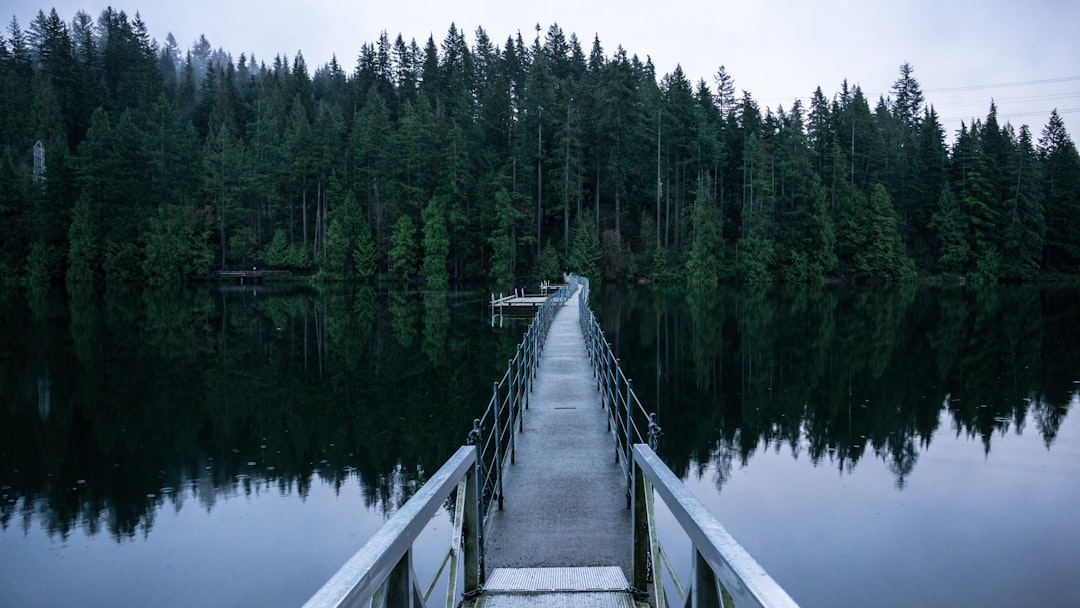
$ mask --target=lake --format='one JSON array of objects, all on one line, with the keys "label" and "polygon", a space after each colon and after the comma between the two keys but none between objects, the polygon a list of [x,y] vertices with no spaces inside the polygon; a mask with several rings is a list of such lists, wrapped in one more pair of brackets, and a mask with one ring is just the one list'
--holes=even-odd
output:
[{"label": "lake", "polygon": [[[0,606],[294,605],[305,601],[464,440],[526,326],[522,322],[491,326],[486,291],[326,291],[271,286],[175,291],[128,289],[0,292],[0,387]],[[920,287],[821,288],[770,286],[687,293],[648,288],[595,289],[592,305],[645,406],[656,411],[664,432],[659,454],[779,583],[803,606],[1079,605],[1080,591],[1071,582],[1080,562],[1080,428],[1073,411],[1080,398],[1080,288],[1005,286],[988,289]],[[417,570],[434,571],[450,526],[442,511],[419,544]],[[687,576],[689,551],[668,522],[662,529],[674,569]]]}]

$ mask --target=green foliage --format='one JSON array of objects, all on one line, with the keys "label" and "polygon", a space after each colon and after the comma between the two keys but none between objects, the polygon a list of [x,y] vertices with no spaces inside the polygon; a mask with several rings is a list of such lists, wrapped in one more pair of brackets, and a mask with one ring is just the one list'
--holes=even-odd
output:
[{"label": "green foliage", "polygon": [[540,281],[550,281],[554,283],[558,283],[562,281],[563,271],[563,266],[560,262],[560,257],[555,247],[549,241],[544,244],[538,266],[537,274]]},{"label": "green foliage", "polygon": [[450,241],[447,233],[445,213],[445,202],[442,196],[436,196],[431,198],[423,210],[422,216],[423,222],[423,247],[424,257],[421,270],[421,274],[426,280],[429,287],[435,290],[445,290],[448,285],[447,258],[449,253]]},{"label": "green foliage", "polygon": [[34,242],[26,261],[27,271],[27,280],[31,286],[40,287],[49,285],[58,274],[62,266],[63,256],[62,252],[57,248],[41,242]]},{"label": "green foliage", "polygon": [[100,233],[99,222],[92,203],[84,197],[79,199],[75,206],[69,230],[69,243],[67,277],[67,282],[86,282],[95,280],[100,273],[101,255]]},{"label": "green foliage", "polygon": [[417,246],[415,237],[416,227],[410,215],[402,215],[395,224],[391,240],[391,248],[388,255],[390,274],[396,278],[405,279],[416,272],[417,254]]},{"label": "green foliage", "polygon": [[186,278],[205,272],[212,263],[212,253],[207,243],[209,229],[199,226],[193,209],[181,207],[160,207],[150,219],[144,238],[146,245],[143,271],[151,284],[158,285],[178,284]]},{"label": "green foliage", "polygon": [[938,244],[938,257],[937,262],[939,271],[948,275],[961,276],[965,271],[971,257],[971,252],[966,236],[965,218],[955,197],[949,189],[942,189],[938,211],[934,215],[929,227],[934,231]]},{"label": "green foliage", "polygon": [[1065,129],[1063,122],[1055,109],[1039,139],[1038,150],[1043,172],[1043,184],[1042,195],[1047,230],[1044,257],[1045,267],[1064,272],[1077,272],[1080,268],[1080,240],[1076,228],[1080,223],[1080,156],[1074,143]]},{"label": "green foliage", "polygon": [[[499,48],[482,31],[472,48],[453,26],[440,47],[433,36],[425,47],[382,39],[365,45],[355,71],[347,75],[335,60],[310,74],[301,54],[264,65],[229,61],[201,39],[186,62],[175,40],[155,49],[142,22],[108,8],[96,22],[80,12],[69,29],[59,14],[37,15],[30,39],[13,33],[0,55],[0,276],[22,273],[33,252],[33,275],[43,282],[66,274],[71,282],[160,280],[176,262],[168,252],[184,242],[161,209],[199,208],[192,229],[214,228],[189,254],[199,260],[208,245],[219,267],[263,265],[344,278],[371,276],[384,262],[391,277],[423,276],[435,286],[455,278],[505,281],[555,262],[539,250],[550,239],[568,264],[584,264],[611,281],[647,274],[709,284],[721,278],[818,282],[836,274],[866,279],[908,277],[917,271],[970,274],[998,259],[998,277],[1033,281],[1048,272],[1080,273],[1080,155],[1055,111],[1035,146],[1028,128],[998,123],[996,108],[961,129],[950,148],[940,119],[907,63],[901,66],[890,96],[872,105],[860,87],[844,84],[832,98],[818,89],[805,110],[799,100],[786,109],[760,107],[748,91],[736,100],[734,79],[721,66],[714,91],[703,81],[695,87],[679,66],[665,73],[622,47],[607,56],[598,38],[588,53],[555,25],[529,45],[520,35]],[[27,153],[40,138],[46,152],[46,171],[36,175]],[[956,209],[941,207],[943,188],[955,199]],[[703,196],[717,213],[698,218]],[[889,197],[875,200],[879,183]],[[372,243],[362,243],[365,224]]]},{"label": "green foliage", "polygon": [[591,216],[587,215],[579,220],[576,225],[570,250],[567,256],[566,264],[570,272],[587,278],[598,284],[602,279],[600,264],[603,257],[603,252],[597,232],[596,225]]},{"label": "green foliage", "polygon": [[[496,218],[496,224],[487,241],[491,250],[489,278],[502,282],[509,282],[516,274],[519,234],[522,224],[527,216],[522,209],[524,198],[503,188],[499,188],[493,195]],[[559,276],[561,272],[556,253],[554,262],[555,272],[552,276]],[[546,250],[542,254],[541,266],[543,268],[550,256]]]},{"label": "green foliage", "polygon": [[678,283],[684,281],[685,279],[679,269],[679,266],[675,260],[670,259],[671,255],[667,249],[663,247],[657,247],[654,252],[652,259],[651,270],[651,277],[654,282],[664,284]]},{"label": "green foliage", "polygon": [[314,265],[314,261],[311,250],[301,245],[292,245],[288,250],[285,262],[286,267],[290,269],[303,271],[309,269]]},{"label": "green foliage", "polygon": [[375,275],[377,263],[375,246],[370,229],[365,221],[360,226],[356,236],[356,240],[354,248],[352,252],[352,260],[357,276],[361,281],[366,282],[370,281]]},{"label": "green foliage", "polygon": [[762,224],[752,224],[749,235],[740,240],[735,269],[739,279],[744,282],[751,283],[769,281],[773,280],[772,268],[775,262],[776,253],[772,240],[768,237]]},{"label": "green foliage", "polygon": [[351,264],[352,260],[348,237],[342,222],[335,216],[328,225],[326,239],[326,252],[323,258],[320,272],[332,280],[340,280],[352,274]]},{"label": "green foliage", "polygon": [[867,218],[865,247],[854,256],[854,270],[857,276],[869,278],[875,277],[892,279],[899,281],[911,281],[916,278],[914,264],[911,258],[907,255],[900,237],[899,221],[888,194],[883,185],[876,184],[870,197]]},{"label": "green foliage", "polygon": [[969,281],[973,284],[996,284],[1000,277],[1003,265],[1001,255],[994,246],[983,250],[976,261],[975,267],[969,276]]},{"label": "green foliage", "polygon": [[721,259],[723,250],[722,231],[722,218],[714,202],[705,196],[704,192],[700,192],[694,207],[694,222],[693,244],[687,266],[688,279],[691,285],[702,286],[717,284],[721,271]]},{"label": "green foliage", "polygon": [[275,230],[272,238],[270,242],[259,255],[259,259],[262,261],[263,265],[275,269],[280,269],[289,266],[289,249],[288,238],[285,230],[280,228]]},{"label": "green foliage", "polygon": [[603,279],[611,281],[624,281],[634,272],[633,265],[633,256],[629,247],[620,238],[619,234],[612,230],[604,230],[601,241],[602,259],[601,267]]}]

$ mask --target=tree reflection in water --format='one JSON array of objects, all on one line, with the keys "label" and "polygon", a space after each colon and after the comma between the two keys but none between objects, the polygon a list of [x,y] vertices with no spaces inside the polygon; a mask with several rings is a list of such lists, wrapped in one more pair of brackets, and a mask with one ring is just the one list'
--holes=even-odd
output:
[{"label": "tree reflection in water", "polygon": [[[3,394],[0,410],[0,523],[6,528],[18,517],[26,528],[35,517],[52,536],[63,539],[78,525],[93,535],[105,530],[118,540],[150,532],[159,508],[179,509],[192,499],[207,511],[226,498],[272,492],[305,496],[315,480],[340,488],[352,480],[360,484],[367,508],[396,509],[463,440],[520,335],[490,328],[479,294],[405,292],[377,294],[370,288],[331,293],[272,286],[174,291],[110,290],[103,294],[77,284],[68,296],[38,292],[0,294]],[[423,340],[414,339],[421,323]]]},{"label": "tree reflection in water", "polygon": [[662,455],[677,473],[686,474],[691,463],[715,463],[721,487],[736,460],[743,467],[757,450],[787,445],[797,457],[804,454],[816,465],[826,464],[850,472],[868,451],[885,462],[901,490],[944,418],[961,434],[980,439],[988,454],[995,435],[1026,430],[1030,418],[1049,449],[1076,393],[1075,370],[1080,368],[1080,349],[1076,348],[1075,287],[1008,286],[980,289],[881,285],[857,288],[824,288],[798,285],[730,286],[688,293],[660,288],[627,290],[606,287],[592,296],[598,316],[639,395],[652,397],[665,433]]}]

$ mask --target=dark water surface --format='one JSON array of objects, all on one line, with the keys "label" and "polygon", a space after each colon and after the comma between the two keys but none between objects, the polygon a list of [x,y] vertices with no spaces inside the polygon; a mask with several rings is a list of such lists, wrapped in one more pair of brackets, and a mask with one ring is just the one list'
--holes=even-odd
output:
[{"label": "dark water surface", "polygon": [[[262,287],[234,290],[76,292],[69,295],[0,291],[0,606],[133,605],[293,606],[305,601],[461,443],[525,327],[490,327],[484,291],[332,294]],[[1080,400],[1080,289],[1007,287],[979,291],[926,288],[815,289],[774,287],[686,294],[644,289],[601,289],[592,303],[643,402],[657,411],[665,433],[660,454],[774,577],[804,606],[1080,605],[1080,429],[1074,409]],[[451,526],[441,512],[418,547],[417,570],[433,572]],[[664,534],[673,566],[686,577],[690,552],[669,524]]]},{"label": "dark water surface", "polygon": [[[1080,291],[1074,288],[1009,286],[983,290],[898,287],[833,290],[780,286],[695,294],[607,290],[593,304],[639,395],[655,404],[665,433],[660,455],[765,568],[803,606],[1080,606],[1080,590],[1074,579],[1080,568],[1080,396]],[[689,548],[668,549],[677,571],[689,572]]]}]

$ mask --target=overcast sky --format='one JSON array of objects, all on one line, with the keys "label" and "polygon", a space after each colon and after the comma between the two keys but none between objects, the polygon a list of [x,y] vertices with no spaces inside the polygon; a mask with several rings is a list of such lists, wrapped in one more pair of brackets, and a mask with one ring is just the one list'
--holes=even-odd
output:
[{"label": "overcast sky", "polygon": [[453,21],[472,44],[478,26],[498,45],[520,30],[527,43],[556,22],[568,37],[575,32],[587,54],[596,34],[609,58],[619,44],[643,60],[650,56],[660,77],[680,65],[693,82],[703,79],[714,88],[714,73],[723,63],[739,90],[748,90],[762,106],[790,108],[796,96],[806,101],[817,85],[831,99],[845,79],[861,86],[873,104],[879,95],[888,95],[902,62],[910,62],[929,102],[934,104],[951,137],[962,119],[985,118],[992,97],[997,103],[1001,123],[1029,124],[1037,140],[1053,108],[1058,108],[1075,142],[1080,126],[1080,3],[1073,0],[990,0],[976,3],[921,0],[885,3],[862,0],[785,0],[726,2],[699,0],[642,1],[638,0],[547,0],[525,3],[484,0],[354,0],[347,2],[280,0],[156,0],[140,3],[64,0],[43,5],[17,0],[7,8],[26,30],[37,11],[54,7],[67,23],[80,8],[96,18],[107,4],[144,18],[152,37],[162,42],[170,31],[185,50],[202,34],[237,59],[242,51],[268,64],[277,53],[292,58],[301,50],[311,72],[334,56],[351,74],[362,42],[376,40],[383,30],[423,44],[431,34],[440,45]]}]

